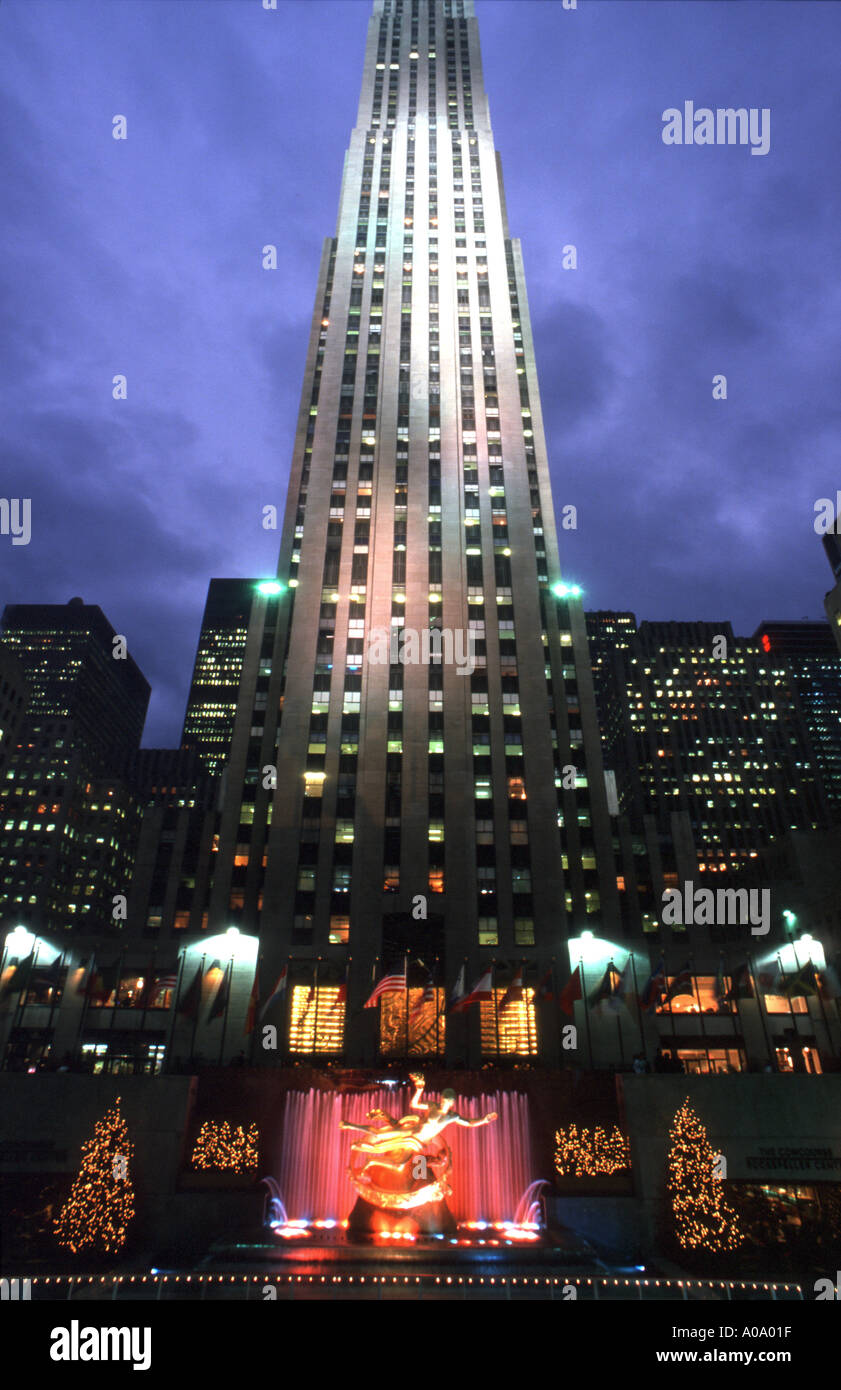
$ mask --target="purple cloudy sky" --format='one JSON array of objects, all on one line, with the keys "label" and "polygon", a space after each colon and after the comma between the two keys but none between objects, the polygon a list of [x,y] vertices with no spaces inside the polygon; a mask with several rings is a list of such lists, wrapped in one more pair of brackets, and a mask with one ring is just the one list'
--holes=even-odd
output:
[{"label": "purple cloudy sky", "polygon": [[[282,510],[321,242],[334,228],[344,150],[355,116],[369,8],[367,0],[294,0],[266,13],[258,0],[1,0],[3,95],[0,417],[3,497],[32,497],[33,529],[29,547],[0,536],[0,602],[64,602],[75,593],[102,606],[154,687],[146,744],[177,744],[207,582],[213,576],[273,573],[279,535],[261,530],[261,507],[272,501]],[[477,0],[487,83],[513,233],[523,240],[556,502],[578,504],[579,532],[565,534],[564,571],[585,586],[587,607],[633,608],[639,617],[729,619],[743,633],[765,618],[819,616],[831,576],[813,527],[815,500],[841,489],[841,297],[839,293],[841,4],[582,0],[574,13],[552,0]],[[747,147],[666,147],[661,139],[663,109],[683,105],[771,107],[771,153],[752,157]],[[262,271],[259,248],[272,241],[282,248],[278,272]],[[129,399],[112,401],[111,378],[126,373]],[[579,269],[561,269],[563,244],[578,246]],[[728,401],[712,400],[714,374],[728,375]],[[128,117],[128,141],[111,139],[112,116]]]}]

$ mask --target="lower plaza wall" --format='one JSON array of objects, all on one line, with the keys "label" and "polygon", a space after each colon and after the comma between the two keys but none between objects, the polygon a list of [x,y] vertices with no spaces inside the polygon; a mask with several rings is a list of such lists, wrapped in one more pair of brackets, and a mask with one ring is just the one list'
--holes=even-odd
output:
[{"label": "lower plaza wall", "polygon": [[[687,1095],[706,1128],[712,1147],[726,1158],[728,1180],[811,1188],[841,1181],[841,1075],[730,1074],[722,1076],[626,1075],[569,1071],[427,1072],[430,1091],[449,1085],[465,1096],[502,1089],[528,1093],[534,1176],[550,1180],[545,1207],[550,1224],[564,1226],[627,1261],[655,1254],[664,1200],[669,1126]],[[227,1119],[232,1125],[256,1123],[262,1136],[275,1135],[284,1091],[291,1089],[363,1090],[373,1084],[376,1073],[296,1069],[276,1070],[228,1067],[190,1075],[128,1076],[0,1073],[0,1174],[4,1261],[48,1262],[50,1209],[62,1200],[79,1168],[81,1147],[118,1095],[135,1149],[132,1164],[137,1213],[131,1244],[132,1257],[199,1259],[214,1239],[248,1238],[260,1229],[264,1189],[252,1178],[190,1173],[189,1158],[201,1121]],[[554,1132],[559,1125],[612,1128],[617,1124],[630,1138],[632,1173],[559,1181],[554,1172]],[[258,1177],[271,1170],[270,1150],[262,1144]]]}]

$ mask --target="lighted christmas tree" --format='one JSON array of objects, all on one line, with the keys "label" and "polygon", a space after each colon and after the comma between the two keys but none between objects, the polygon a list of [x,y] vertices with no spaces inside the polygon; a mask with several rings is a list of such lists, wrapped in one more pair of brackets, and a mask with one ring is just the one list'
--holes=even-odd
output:
[{"label": "lighted christmas tree", "polygon": [[722,1181],[715,1176],[716,1155],[710,1145],[704,1125],[690,1105],[687,1097],[676,1114],[669,1133],[670,1142],[668,1187],[677,1239],[683,1249],[719,1252],[734,1250],[740,1246],[745,1238],[739,1229],[735,1211],[726,1201]]},{"label": "lighted christmas tree", "polygon": [[60,1244],[77,1253],[85,1249],[114,1254],[124,1245],[128,1225],[134,1215],[134,1194],[129,1169],[134,1147],[129,1140],[126,1122],[120,1112],[119,1096],[115,1105],[95,1127],[94,1137],[83,1144],[80,1171],[54,1225],[54,1232]]},{"label": "lighted christmas tree", "polygon": [[258,1165],[259,1132],[255,1123],[246,1131],[242,1125],[232,1130],[228,1122],[224,1121],[220,1124],[208,1120],[202,1126],[193,1151],[192,1162],[193,1169],[212,1170],[229,1170],[240,1174]]}]

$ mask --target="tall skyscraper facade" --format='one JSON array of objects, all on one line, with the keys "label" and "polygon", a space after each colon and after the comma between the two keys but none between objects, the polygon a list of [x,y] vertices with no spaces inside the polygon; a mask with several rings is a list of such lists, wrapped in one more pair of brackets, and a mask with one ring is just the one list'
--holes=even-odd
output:
[{"label": "tall skyscraper facade", "polygon": [[[338,990],[347,973],[346,1055],[371,1058],[380,1045],[361,1006],[377,978],[408,963],[413,988],[450,989],[495,961],[495,987],[503,992],[520,963],[537,972],[557,956],[564,972],[566,935],[619,912],[610,828],[579,589],[562,583],[521,246],[512,239],[483,80],[477,24],[471,3],[377,0],[369,26],[360,103],[345,162],[336,232],[323,246],[279,559],[277,593],[258,593],[252,613],[263,623],[242,663],[236,721],[227,768],[209,923],[258,922],[262,952],[299,962],[301,999],[308,998],[313,975]],[[526,989],[524,1051],[536,1049],[531,992]],[[479,1047],[465,1035],[452,1043],[452,1057]]]}]

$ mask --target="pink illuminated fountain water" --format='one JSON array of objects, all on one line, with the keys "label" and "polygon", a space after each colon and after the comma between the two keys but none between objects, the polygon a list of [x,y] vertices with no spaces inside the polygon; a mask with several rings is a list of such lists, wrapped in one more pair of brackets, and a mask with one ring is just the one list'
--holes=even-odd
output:
[{"label": "pink illuminated fountain water", "polygon": [[[338,1125],[364,1125],[370,1111],[393,1111],[396,1099],[395,1092],[380,1088],[363,1092],[343,1094],[313,1090],[288,1092],[285,1099],[279,1160],[275,1182],[270,1183],[274,1212],[283,1215],[271,1223],[289,1234],[296,1228],[345,1224],[358,1197],[348,1176],[352,1146],[359,1133]],[[533,1187],[527,1097],[508,1091],[458,1098],[458,1113],[475,1121],[495,1111],[497,1119],[479,1129],[451,1125],[445,1133],[452,1155],[448,1206],[459,1226],[473,1229],[504,1223],[512,1226],[516,1218],[533,1232],[536,1223],[533,1203],[523,1203],[523,1194]],[[441,1102],[438,1092],[427,1092],[428,1102]]]}]

